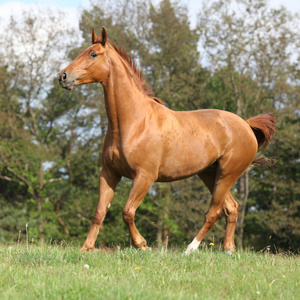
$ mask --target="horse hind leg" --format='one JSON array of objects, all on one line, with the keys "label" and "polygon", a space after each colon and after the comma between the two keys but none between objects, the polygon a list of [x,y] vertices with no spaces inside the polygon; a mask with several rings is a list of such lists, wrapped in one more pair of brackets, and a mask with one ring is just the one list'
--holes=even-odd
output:
[{"label": "horse hind leg", "polygon": [[[208,188],[211,194],[213,193],[216,177],[216,167],[217,163],[214,163],[216,164],[207,169],[203,172],[198,174],[198,175],[204,183]],[[201,240],[198,240],[197,236],[196,236],[193,241],[189,244],[185,252],[185,254],[189,254],[192,252],[196,251],[199,246],[201,242]]]},{"label": "horse hind leg", "polygon": [[228,192],[226,196],[225,201],[223,208],[226,220],[226,225],[224,243],[224,249],[228,254],[232,254],[235,250],[235,246],[234,239],[235,229],[237,221],[239,209],[239,205],[234,198],[230,192]]},{"label": "horse hind leg", "polygon": [[224,249],[234,251],[234,234],[238,210],[238,205],[232,196],[230,192],[231,187],[242,173],[241,171],[231,172],[226,175],[219,165],[217,168],[210,168],[202,173],[198,174],[210,191],[212,195],[211,204],[206,214],[204,224],[195,238],[187,248],[185,253],[188,254],[196,250],[207,233],[213,225],[219,218],[221,215],[223,209],[226,217],[226,227],[224,243]]}]

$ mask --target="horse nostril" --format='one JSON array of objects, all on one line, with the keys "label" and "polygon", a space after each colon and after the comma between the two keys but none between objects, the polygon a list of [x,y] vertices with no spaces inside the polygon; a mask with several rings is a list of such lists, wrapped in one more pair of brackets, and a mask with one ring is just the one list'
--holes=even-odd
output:
[{"label": "horse nostril", "polygon": [[62,81],[66,81],[67,77],[66,73],[64,72],[63,74],[59,76],[59,81],[62,82]]}]

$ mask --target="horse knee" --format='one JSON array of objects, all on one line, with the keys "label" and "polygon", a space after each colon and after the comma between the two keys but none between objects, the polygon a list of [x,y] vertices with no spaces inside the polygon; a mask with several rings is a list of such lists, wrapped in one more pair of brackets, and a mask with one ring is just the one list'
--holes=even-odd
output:
[{"label": "horse knee", "polygon": [[210,224],[210,227],[212,227],[215,222],[220,218],[222,211],[221,209],[216,209],[218,210],[210,211],[209,211],[206,213],[205,220],[206,223]]},{"label": "horse knee", "polygon": [[123,218],[124,223],[127,224],[133,223],[134,221],[135,212],[131,210],[124,209],[122,212]]},{"label": "horse knee", "polygon": [[104,219],[106,214],[102,212],[96,212],[96,213],[93,219],[93,224],[100,225],[101,225]]},{"label": "horse knee", "polygon": [[237,220],[239,209],[239,204],[235,201],[232,205],[228,207],[224,207],[223,209],[226,219],[227,222],[231,223],[235,223]]}]

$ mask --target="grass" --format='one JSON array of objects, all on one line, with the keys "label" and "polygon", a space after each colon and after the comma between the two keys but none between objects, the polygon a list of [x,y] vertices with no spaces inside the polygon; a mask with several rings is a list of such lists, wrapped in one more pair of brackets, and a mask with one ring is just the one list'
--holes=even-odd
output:
[{"label": "grass", "polygon": [[91,253],[80,253],[79,248],[71,245],[63,246],[51,246],[47,245],[39,246],[29,246],[17,244],[10,247],[4,245],[0,246],[0,299],[87,299],[91,298],[104,299],[228,299],[299,299],[300,287],[300,263],[299,256],[289,255],[258,254],[248,251],[236,253],[230,256],[218,250],[208,249],[202,249],[188,256],[183,255],[183,249],[166,251],[154,250],[146,253],[130,248],[110,251],[98,250]]}]

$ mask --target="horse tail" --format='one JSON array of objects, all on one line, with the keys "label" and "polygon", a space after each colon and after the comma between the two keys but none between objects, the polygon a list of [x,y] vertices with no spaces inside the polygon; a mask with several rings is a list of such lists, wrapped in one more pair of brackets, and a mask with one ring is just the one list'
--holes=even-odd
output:
[{"label": "horse tail", "polygon": [[[266,114],[260,114],[256,116],[251,118],[246,121],[250,126],[254,133],[256,137],[258,145],[258,151],[260,151],[264,149],[269,143],[276,131],[276,124],[274,116],[271,112]],[[263,164],[272,165],[273,163],[268,158],[259,156],[251,163],[254,164]]]}]

